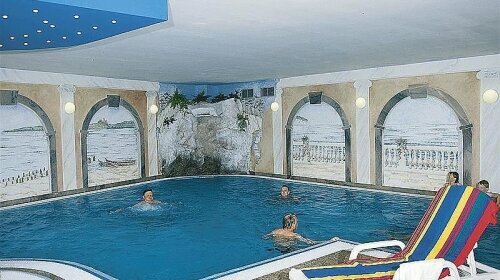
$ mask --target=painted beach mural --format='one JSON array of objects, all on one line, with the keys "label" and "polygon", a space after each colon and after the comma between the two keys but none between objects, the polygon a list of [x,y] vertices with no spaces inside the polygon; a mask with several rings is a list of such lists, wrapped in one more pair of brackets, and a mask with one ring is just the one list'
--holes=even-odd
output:
[{"label": "painted beach mural", "polygon": [[426,98],[412,99],[408,97],[397,103],[389,113],[384,124],[382,157],[383,163],[383,185],[432,190],[436,190],[444,184],[446,175],[449,171],[456,171],[462,175],[462,140],[459,131],[459,121],[453,110],[446,103],[435,97],[430,96]]},{"label": "painted beach mural", "polygon": [[106,106],[96,112],[91,121],[88,132],[87,145],[88,176],[89,180],[89,186],[93,186],[103,184],[133,179],[140,177],[140,148],[138,127],[131,113],[123,107],[113,108]]},{"label": "painted beach mural", "polygon": [[20,198],[43,194],[51,192],[50,179],[51,173],[49,169],[50,163],[48,137],[42,122],[34,112],[30,109],[20,104],[15,105],[0,105],[0,201]]},{"label": "painted beach mural", "polygon": [[307,103],[297,113],[293,121],[292,128],[292,175],[344,181],[345,181],[345,138],[341,118],[335,109],[326,103],[316,104],[311,104]]}]

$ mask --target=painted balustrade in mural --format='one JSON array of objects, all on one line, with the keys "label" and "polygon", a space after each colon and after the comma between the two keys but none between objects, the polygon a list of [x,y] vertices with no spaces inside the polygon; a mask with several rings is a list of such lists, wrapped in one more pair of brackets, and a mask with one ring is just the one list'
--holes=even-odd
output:
[{"label": "painted balustrade in mural", "polygon": [[384,145],[383,150],[383,161],[385,167],[397,169],[422,170],[445,171],[454,171],[459,170],[461,159],[461,154],[458,148],[454,147],[409,146],[402,150],[399,145]]},{"label": "painted balustrade in mural", "polygon": [[294,160],[304,162],[315,162],[338,163],[345,163],[345,145],[340,143],[336,144],[307,144],[294,144],[292,150],[292,156]]}]

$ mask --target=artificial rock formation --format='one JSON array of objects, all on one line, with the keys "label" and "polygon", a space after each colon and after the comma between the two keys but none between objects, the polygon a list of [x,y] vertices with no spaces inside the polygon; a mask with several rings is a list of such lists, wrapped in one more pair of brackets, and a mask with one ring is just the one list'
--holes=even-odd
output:
[{"label": "artificial rock formation", "polygon": [[[206,157],[220,159],[222,169],[231,172],[247,172],[253,169],[252,165],[259,162],[260,156],[259,142],[261,138],[262,114],[262,102],[249,102],[231,98],[214,104],[210,103],[202,103],[191,105],[185,110],[173,109],[166,105],[159,115],[159,154],[164,168],[170,165],[178,156],[189,157],[201,163]],[[238,114],[243,114],[248,117],[247,127],[243,130],[239,129],[237,117]]]}]

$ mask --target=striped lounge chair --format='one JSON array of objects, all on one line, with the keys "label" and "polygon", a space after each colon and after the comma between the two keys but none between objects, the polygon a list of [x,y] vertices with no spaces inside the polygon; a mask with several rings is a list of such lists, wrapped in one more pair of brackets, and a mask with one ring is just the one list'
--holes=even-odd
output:
[{"label": "striped lounge chair", "polygon": [[386,259],[374,258],[356,258],[359,250],[379,247],[385,241],[364,244],[360,244],[361,249],[354,248],[349,261],[343,264],[330,266],[309,268],[300,270],[292,269],[289,275],[291,279],[314,279],[318,280],[357,279],[392,279],[396,271],[401,263],[441,258],[454,264],[458,267],[468,261],[471,273],[475,273],[475,264],[472,250],[486,228],[490,224],[496,224],[496,215],[499,209],[489,196],[475,188],[468,186],[451,186],[441,188],[436,195],[406,246],[399,241],[389,241],[385,246],[399,245],[403,250]]}]

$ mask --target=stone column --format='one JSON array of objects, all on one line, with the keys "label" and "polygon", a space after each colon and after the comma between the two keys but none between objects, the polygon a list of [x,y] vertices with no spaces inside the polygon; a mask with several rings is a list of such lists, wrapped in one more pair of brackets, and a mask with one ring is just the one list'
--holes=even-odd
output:
[{"label": "stone column", "polygon": [[361,183],[370,183],[370,161],[371,143],[369,135],[370,130],[369,107],[369,88],[373,85],[370,80],[359,80],[354,82],[354,86],[356,90],[356,99],[360,97],[365,98],[366,104],[364,108],[356,108],[356,173],[357,175],[356,182]]},{"label": "stone column", "polygon": [[494,103],[490,104],[485,102],[483,99],[483,93],[487,90],[492,89],[500,93],[500,69],[489,69],[487,70],[482,70],[477,73],[477,77],[480,81],[480,89],[479,93],[480,107],[480,180],[484,179],[489,181],[490,185],[490,191],[500,193],[500,173],[498,169],[500,162],[498,155],[500,144],[500,130],[498,125],[500,124],[500,100],[498,100]]},{"label": "stone column", "polygon": [[273,155],[274,165],[273,163],[274,168],[273,173],[276,174],[283,174],[283,149],[284,145],[283,138],[282,113],[283,112],[282,107],[282,100],[281,95],[282,97],[283,90],[281,86],[281,82],[278,82],[276,86],[275,95],[275,102],[279,103],[279,108],[276,112],[272,111],[273,131]]},{"label": "stone column", "polygon": [[65,84],[58,87],[58,91],[60,95],[60,105],[61,127],[62,162],[63,187],[62,188],[63,191],[75,189],[77,188],[76,179],[76,162],[75,139],[74,113],[65,113],[65,105],[69,102],[74,103],[74,94],[76,90],[76,86]]},{"label": "stone column", "polygon": [[148,140],[147,138],[148,144],[147,159],[149,167],[148,169],[149,171],[148,176],[155,176],[159,174],[158,161],[157,123],[157,114],[152,114],[150,111],[151,106],[154,105],[159,106],[158,101],[158,91],[146,91],[147,101],[147,116]]}]

